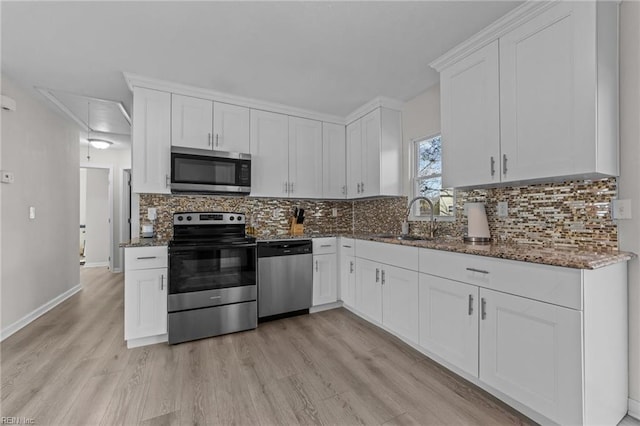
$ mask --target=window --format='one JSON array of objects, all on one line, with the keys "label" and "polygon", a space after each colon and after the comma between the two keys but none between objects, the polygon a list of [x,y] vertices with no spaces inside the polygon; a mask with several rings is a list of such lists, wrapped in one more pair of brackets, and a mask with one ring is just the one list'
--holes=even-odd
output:
[{"label": "window", "polygon": [[[439,218],[454,218],[455,214],[455,207],[454,192],[452,188],[442,188],[442,154],[441,136],[437,135],[432,137],[416,140],[414,143],[414,196],[423,196],[428,198],[433,202],[434,208],[434,216]],[[430,217],[430,213],[428,204],[424,202],[417,202],[414,206],[413,216],[417,218],[426,218]]]}]

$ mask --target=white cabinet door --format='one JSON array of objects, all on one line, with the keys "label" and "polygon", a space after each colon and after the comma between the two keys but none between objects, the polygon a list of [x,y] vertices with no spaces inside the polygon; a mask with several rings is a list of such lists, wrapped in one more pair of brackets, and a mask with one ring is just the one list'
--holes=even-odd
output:
[{"label": "white cabinet door", "polygon": [[125,274],[125,340],[154,336],[167,333],[167,269],[162,267],[157,269],[129,270]]},{"label": "white cabinet door", "polygon": [[443,187],[460,187],[500,182],[500,125],[498,40],[472,53],[467,57],[443,70],[441,74],[441,121],[443,172]]},{"label": "white cabinet door", "polygon": [[361,197],[367,197],[380,194],[380,168],[381,156],[385,154],[381,150],[381,110],[378,108],[362,118],[361,133],[362,140],[361,145],[362,166],[361,175]]},{"label": "white cabinet door", "polygon": [[166,194],[170,193],[170,170],[171,122],[171,93],[163,92],[134,86],[132,144],[132,190],[136,193],[161,193]]},{"label": "white cabinet door", "polygon": [[419,288],[420,336],[420,346],[473,376],[478,376],[478,313],[479,287],[426,274],[420,274]]},{"label": "white cabinet door", "polygon": [[251,196],[284,197],[288,196],[288,158],[288,119],[286,115],[257,110],[251,110],[251,144],[252,166],[252,183]]},{"label": "white cabinet door", "polygon": [[503,158],[502,181],[509,181],[569,175],[588,170],[595,171],[596,111],[596,82],[597,74],[595,49],[596,2],[559,2],[558,4],[506,34],[500,40],[500,63],[501,141]]},{"label": "white cabinet door", "polygon": [[418,343],[419,337],[419,313],[418,272],[387,265],[382,265],[381,277],[383,309],[382,314],[382,319],[383,325],[401,337],[405,338],[411,342]]},{"label": "white cabinet door", "polygon": [[382,288],[380,280],[381,271],[380,264],[364,259],[356,258],[356,309],[368,317],[368,319],[382,324]]},{"label": "white cabinet door", "polygon": [[212,132],[213,124],[213,104],[211,100],[173,94],[171,104],[171,145],[182,147],[202,149],[213,149],[213,136]]},{"label": "white cabinet door", "polygon": [[346,151],[345,126],[329,123],[323,123],[323,189],[322,198],[338,199],[346,197]]},{"label": "white cabinet door", "polygon": [[340,283],[340,295],[341,299],[346,306],[352,307],[356,307],[356,278],[355,267],[356,261],[354,256],[346,255],[342,255],[341,258],[340,272],[341,276]]},{"label": "white cabinet door", "polygon": [[480,380],[560,424],[582,424],[582,348],[581,344],[582,328],[582,312],[486,289],[480,289]]},{"label": "white cabinet door", "polygon": [[346,160],[347,168],[346,172],[347,184],[347,198],[355,198],[360,197],[360,189],[362,178],[362,168],[363,162],[362,157],[361,124],[361,120],[357,120],[346,127],[346,134],[347,140],[346,144],[347,156]]},{"label": "white cabinet door", "polygon": [[250,108],[217,102],[213,102],[213,149],[230,152],[246,153],[250,153]]},{"label": "white cabinet door", "polygon": [[313,255],[313,265],[314,269],[313,276],[313,306],[336,302],[337,300],[337,271],[336,254]]},{"label": "white cabinet door", "polygon": [[296,117],[289,117],[289,196],[297,198],[322,198],[322,122],[314,120],[305,119]]}]

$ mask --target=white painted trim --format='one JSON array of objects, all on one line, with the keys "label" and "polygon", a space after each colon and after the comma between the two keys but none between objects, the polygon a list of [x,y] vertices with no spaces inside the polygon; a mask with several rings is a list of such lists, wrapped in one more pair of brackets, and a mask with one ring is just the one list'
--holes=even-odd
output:
[{"label": "white painted trim", "polygon": [[82,290],[81,284],[78,284],[33,311],[0,331],[0,342],[12,335],[32,322],[58,305]]},{"label": "white painted trim", "polygon": [[122,272],[122,268],[115,268],[110,272],[115,273],[120,273]]},{"label": "white painted trim", "polygon": [[108,199],[109,221],[109,259],[105,266],[100,262],[83,265],[89,267],[108,266],[110,270],[113,270],[113,266],[115,258],[114,245],[115,238],[114,231],[114,214],[113,210],[114,202],[114,189],[113,185],[114,167],[112,164],[96,164],[85,161],[80,162],[80,168],[106,169],[108,172]]},{"label": "white painted trim", "polygon": [[377,97],[364,105],[358,108],[349,114],[344,120],[347,125],[361,118],[370,112],[380,107],[384,107],[390,109],[400,111],[404,108],[404,102],[390,98],[384,97]]},{"label": "white painted trim", "polygon": [[109,262],[94,262],[90,263],[86,263],[82,266],[85,267],[89,268],[96,267],[109,267]]},{"label": "white painted trim", "polygon": [[637,401],[633,399],[629,398],[628,403],[628,415],[638,420],[640,420],[640,401]]},{"label": "white painted trim", "polygon": [[429,64],[433,68],[439,72],[443,69],[458,61],[472,52],[494,41],[518,26],[553,6],[557,2],[556,1],[528,1],[513,10],[497,20],[473,36],[450,50]]},{"label": "white painted trim", "polygon": [[168,340],[168,334],[161,334],[161,335],[132,339],[126,341],[128,350],[129,349],[144,346],[160,343],[167,342]]},{"label": "white painted trim", "polygon": [[337,301],[335,302],[329,303],[321,305],[314,306],[309,309],[310,314],[324,311],[338,308],[343,306],[343,302],[341,301]]},{"label": "white painted trim", "polygon": [[188,85],[180,84],[143,76],[128,72],[123,72],[127,85],[132,92],[134,87],[142,87],[154,90],[158,90],[182,95],[189,96],[256,109],[279,113],[297,117],[306,118],[327,122],[344,125],[346,120],[342,117],[326,114],[276,103],[268,102],[250,98],[233,95],[204,88],[200,88]]}]

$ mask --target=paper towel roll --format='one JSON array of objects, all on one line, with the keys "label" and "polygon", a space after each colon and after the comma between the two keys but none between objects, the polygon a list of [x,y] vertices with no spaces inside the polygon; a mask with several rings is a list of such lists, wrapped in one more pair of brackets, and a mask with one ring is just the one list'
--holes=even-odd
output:
[{"label": "paper towel roll", "polygon": [[479,238],[490,238],[490,233],[484,203],[466,203],[467,208],[468,226],[468,237]]}]

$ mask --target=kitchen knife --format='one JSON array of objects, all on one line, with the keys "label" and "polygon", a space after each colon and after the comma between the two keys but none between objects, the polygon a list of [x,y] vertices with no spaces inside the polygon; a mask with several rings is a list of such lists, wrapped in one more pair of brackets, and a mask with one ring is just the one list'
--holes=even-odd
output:
[{"label": "kitchen knife", "polygon": [[303,224],[304,220],[304,209],[300,208],[298,211],[298,213],[296,221],[297,224]]}]

